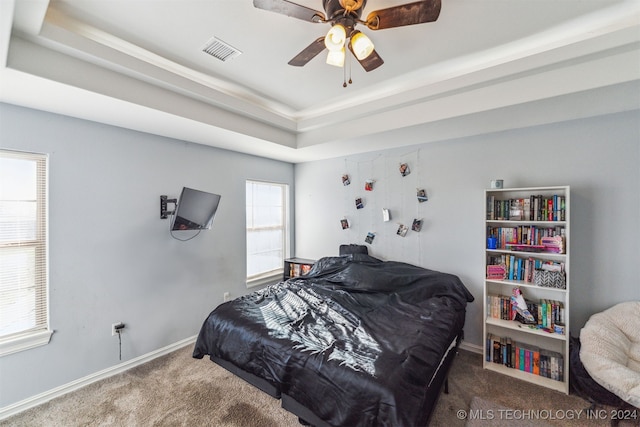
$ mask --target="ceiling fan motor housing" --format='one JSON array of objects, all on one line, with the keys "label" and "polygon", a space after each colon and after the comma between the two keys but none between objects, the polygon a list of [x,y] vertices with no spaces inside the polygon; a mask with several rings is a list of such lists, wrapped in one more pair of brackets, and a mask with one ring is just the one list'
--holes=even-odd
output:
[{"label": "ceiling fan motor housing", "polygon": [[[329,21],[333,21],[341,16],[351,16],[355,19],[359,19],[366,4],[366,0],[362,0],[361,2],[356,2],[344,0],[323,0],[323,6],[327,17]],[[349,7],[344,7],[349,5],[352,3],[358,3],[359,7],[349,11]],[[340,3],[345,3],[345,6],[344,6]]]},{"label": "ceiling fan motor housing", "polygon": [[324,0],[323,4],[328,20],[333,25],[340,24],[345,28],[347,36],[349,38],[354,30],[356,24],[360,18],[363,9],[366,3],[366,0],[359,1],[360,7],[348,13],[346,9],[342,4],[349,7],[351,3],[356,3],[356,2],[345,0]]}]

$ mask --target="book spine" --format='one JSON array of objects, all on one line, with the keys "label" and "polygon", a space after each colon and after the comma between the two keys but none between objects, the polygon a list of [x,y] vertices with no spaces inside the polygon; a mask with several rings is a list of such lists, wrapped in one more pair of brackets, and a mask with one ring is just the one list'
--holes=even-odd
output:
[{"label": "book spine", "polygon": [[495,214],[494,210],[495,204],[495,196],[491,195],[487,197],[487,220],[495,220]]},{"label": "book spine", "polygon": [[485,357],[487,362],[491,362],[492,360],[492,335],[491,333],[487,333],[485,350],[486,354]]},{"label": "book spine", "polygon": [[501,359],[500,363],[504,365],[508,364],[507,363],[507,342],[506,338],[502,338],[501,341]]}]

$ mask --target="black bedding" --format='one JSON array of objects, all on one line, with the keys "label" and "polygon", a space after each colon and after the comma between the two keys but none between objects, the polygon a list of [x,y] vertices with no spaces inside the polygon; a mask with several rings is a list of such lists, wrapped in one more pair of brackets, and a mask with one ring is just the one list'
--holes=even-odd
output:
[{"label": "black bedding", "polygon": [[430,383],[453,339],[461,333],[464,324],[466,304],[474,299],[458,277],[398,262],[384,261],[360,253],[346,256],[321,258],[313,267],[308,275],[288,280],[218,306],[206,319],[200,331],[193,354],[196,359],[209,355],[212,360],[222,360],[269,383],[272,394],[286,396],[311,411],[316,417],[331,426],[417,426],[425,424],[425,401]]}]

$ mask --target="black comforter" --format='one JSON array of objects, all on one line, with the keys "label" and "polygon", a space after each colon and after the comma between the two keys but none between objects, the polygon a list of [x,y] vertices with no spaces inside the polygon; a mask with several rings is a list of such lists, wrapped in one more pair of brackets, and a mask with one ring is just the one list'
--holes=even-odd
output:
[{"label": "black comforter", "polygon": [[323,258],[316,263],[308,275],[277,284],[221,305],[210,314],[201,328],[193,354],[196,359],[206,355],[228,361],[244,371],[266,380],[279,392],[289,396],[331,425],[362,425],[417,426],[425,423],[423,407],[428,386],[452,340],[460,333],[464,324],[466,304],[474,299],[457,276],[429,270],[399,262],[384,262],[366,255],[355,254],[346,256]]}]

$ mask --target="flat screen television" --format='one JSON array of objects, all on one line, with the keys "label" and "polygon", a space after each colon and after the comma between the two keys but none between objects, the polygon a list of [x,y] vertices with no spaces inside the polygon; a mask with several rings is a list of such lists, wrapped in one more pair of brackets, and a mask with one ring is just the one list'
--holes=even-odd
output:
[{"label": "flat screen television", "polygon": [[172,230],[197,230],[210,229],[216,212],[218,207],[221,196],[216,194],[206,192],[184,187],[178,200]]}]

